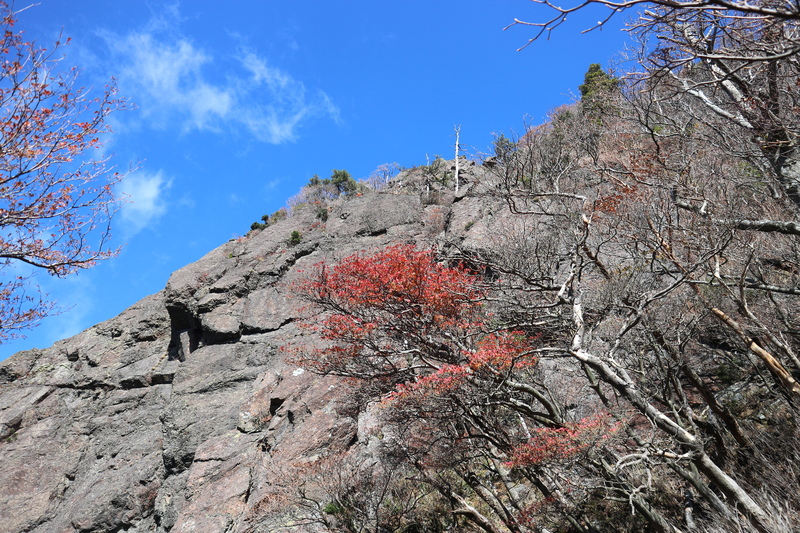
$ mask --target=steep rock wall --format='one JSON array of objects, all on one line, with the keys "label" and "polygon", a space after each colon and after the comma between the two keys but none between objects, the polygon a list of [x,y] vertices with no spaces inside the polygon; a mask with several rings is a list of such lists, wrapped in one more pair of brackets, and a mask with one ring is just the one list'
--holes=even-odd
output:
[{"label": "steep rock wall", "polygon": [[[292,465],[308,463],[332,451],[368,454],[370,412],[361,413],[358,420],[336,410],[348,387],[338,379],[316,376],[286,362],[279,346],[303,333],[295,324],[303,305],[292,297],[290,285],[304,270],[323,259],[332,259],[397,242],[429,243],[445,235],[475,245],[483,239],[491,222],[492,202],[478,197],[440,193],[436,204],[427,205],[426,195],[393,190],[357,197],[334,207],[323,225],[311,208],[247,237],[229,242],[172,275],[164,290],[137,303],[117,317],[44,350],[22,351],[0,365],[0,506],[0,533],[22,532],[215,531],[281,531],[284,518],[263,511],[270,485],[292,482],[275,478]],[[302,243],[291,247],[287,240],[293,229],[303,232]],[[474,166],[463,174],[466,179],[480,170]]]}]

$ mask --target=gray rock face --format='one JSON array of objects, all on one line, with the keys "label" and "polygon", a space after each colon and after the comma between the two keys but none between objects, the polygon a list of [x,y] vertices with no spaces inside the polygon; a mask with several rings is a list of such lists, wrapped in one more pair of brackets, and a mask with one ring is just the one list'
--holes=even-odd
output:
[{"label": "gray rock face", "polygon": [[[245,238],[229,242],[172,275],[164,290],[140,301],[119,316],[44,350],[21,351],[0,366],[0,533],[131,532],[213,532],[280,531],[289,526],[264,503],[276,482],[276,473],[336,451],[367,449],[366,422],[336,413],[337,402],[348,393],[346,385],[336,379],[317,376],[288,363],[279,347],[304,333],[296,326],[303,304],[292,297],[291,284],[314,263],[397,242],[426,242],[448,229],[468,237],[481,229],[478,214],[487,208],[473,197],[460,197],[455,205],[423,205],[419,195],[394,191],[355,198],[332,209],[327,224],[320,224],[311,208]],[[290,246],[287,239],[294,229],[304,235],[300,245]]]}]

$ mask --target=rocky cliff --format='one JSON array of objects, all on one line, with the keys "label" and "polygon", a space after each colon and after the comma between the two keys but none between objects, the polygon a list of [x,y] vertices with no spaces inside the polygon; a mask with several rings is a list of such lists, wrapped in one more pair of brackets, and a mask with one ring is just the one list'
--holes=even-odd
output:
[{"label": "rocky cliff", "polygon": [[[347,384],[332,378],[321,378],[287,362],[279,347],[303,333],[294,322],[302,314],[302,303],[293,298],[290,286],[305,268],[318,262],[397,242],[429,244],[442,237],[478,242],[492,220],[490,201],[462,193],[420,193],[398,185],[383,192],[371,192],[334,205],[323,224],[316,209],[297,209],[290,218],[225,244],[171,276],[164,290],[140,301],[119,316],[48,348],[18,353],[0,365],[0,532],[90,532],[149,531],[165,532],[280,531],[292,525],[289,515],[268,504],[276,485],[291,486],[290,469],[336,451],[368,455],[373,421],[369,411],[348,415],[337,408],[347,396]],[[471,165],[461,177],[472,181],[483,169]],[[288,244],[292,230],[303,234],[300,244]]]}]

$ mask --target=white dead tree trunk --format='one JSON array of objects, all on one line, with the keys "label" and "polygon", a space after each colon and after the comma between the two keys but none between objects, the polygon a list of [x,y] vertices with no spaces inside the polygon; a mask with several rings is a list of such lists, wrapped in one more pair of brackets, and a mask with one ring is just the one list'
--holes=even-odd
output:
[{"label": "white dead tree trunk", "polygon": [[459,142],[460,132],[460,125],[454,126],[456,140],[455,141],[455,192],[458,193],[459,189],[459,177],[460,167],[459,162],[460,146]]}]

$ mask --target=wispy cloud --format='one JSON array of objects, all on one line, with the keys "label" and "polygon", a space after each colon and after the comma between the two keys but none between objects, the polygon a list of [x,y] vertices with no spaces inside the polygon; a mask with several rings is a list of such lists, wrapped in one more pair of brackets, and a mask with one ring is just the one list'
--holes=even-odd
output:
[{"label": "wispy cloud", "polygon": [[323,91],[308,90],[303,82],[271,64],[252,50],[231,49],[225,56],[213,54],[181,36],[175,21],[170,28],[163,17],[145,29],[120,36],[107,37],[119,74],[119,84],[123,92],[136,102],[145,118],[156,127],[164,128],[178,125],[182,131],[214,131],[224,133],[231,129],[247,131],[260,141],[275,144],[295,140],[302,125],[313,118],[325,117],[338,121],[338,109]]},{"label": "wispy cloud", "polygon": [[144,33],[130,34],[119,43],[118,51],[124,52],[128,60],[121,72],[121,81],[141,99],[140,109],[149,119],[155,120],[160,127],[172,122],[176,115],[183,115],[182,125],[184,129],[213,129],[215,122],[229,114],[233,101],[233,96],[230,90],[212,85],[205,81],[202,74],[202,66],[211,61],[209,57],[184,40],[168,43],[158,41],[153,35]]},{"label": "wispy cloud", "polygon": [[120,186],[120,192],[125,196],[127,201],[121,208],[121,217],[124,231],[128,237],[140,231],[159,218],[166,210],[166,202],[164,198],[164,193],[172,183],[164,177],[162,172],[150,173],[142,171],[138,171],[124,178]]},{"label": "wispy cloud", "polygon": [[298,127],[306,119],[316,116],[327,116],[339,121],[338,109],[324,92],[318,91],[311,95],[307,94],[305,85],[278,68],[270,66],[268,62],[251,51],[243,52],[241,64],[251,75],[245,86],[252,89],[242,89],[245,93],[254,92],[268,95],[267,99],[253,100],[253,112],[241,115],[242,121],[249,131],[262,141],[277,144],[295,138]]}]

